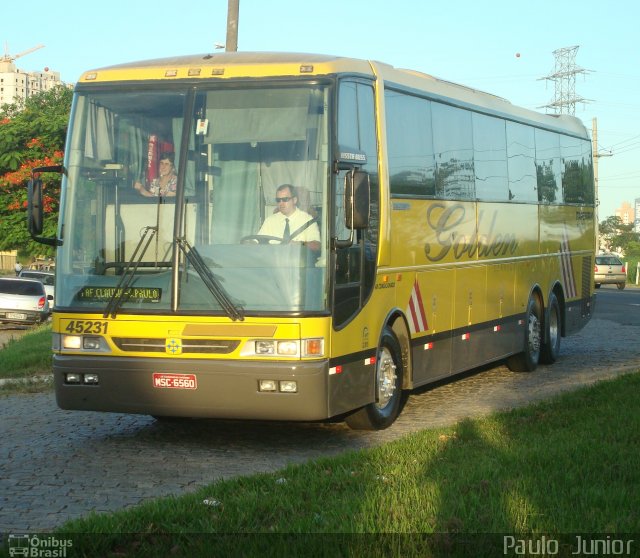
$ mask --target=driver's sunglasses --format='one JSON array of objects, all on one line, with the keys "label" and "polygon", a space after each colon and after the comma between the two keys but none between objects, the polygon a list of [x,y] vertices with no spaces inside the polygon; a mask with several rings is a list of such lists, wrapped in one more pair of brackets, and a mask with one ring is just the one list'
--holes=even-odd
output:
[{"label": "driver's sunglasses", "polygon": [[289,196],[290,197],[276,197],[275,200],[277,203],[284,202],[288,202],[293,198]]}]

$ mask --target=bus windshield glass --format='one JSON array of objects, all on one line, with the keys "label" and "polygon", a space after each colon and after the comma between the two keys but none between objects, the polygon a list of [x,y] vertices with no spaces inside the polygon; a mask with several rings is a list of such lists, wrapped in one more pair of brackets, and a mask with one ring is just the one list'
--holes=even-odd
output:
[{"label": "bus windshield glass", "polygon": [[280,84],[264,86],[213,88],[97,90],[86,88],[76,93],[68,140],[64,197],[62,201],[60,233],[66,248],[57,263],[57,307],[62,308],[124,313],[167,312],[190,314],[226,315],[238,320],[246,313],[325,312],[328,300],[326,267],[329,166],[329,86],[297,83],[290,86]]}]

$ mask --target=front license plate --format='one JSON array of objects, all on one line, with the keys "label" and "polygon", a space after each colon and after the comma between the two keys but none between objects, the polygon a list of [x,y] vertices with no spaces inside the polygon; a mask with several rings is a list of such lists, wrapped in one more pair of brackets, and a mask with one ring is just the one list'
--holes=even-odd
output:
[{"label": "front license plate", "polygon": [[197,379],[195,374],[177,374],[153,373],[153,387],[158,388],[189,389],[197,389]]},{"label": "front license plate", "polygon": [[8,319],[22,320],[26,320],[27,317],[26,314],[20,313],[10,312],[6,314]]}]

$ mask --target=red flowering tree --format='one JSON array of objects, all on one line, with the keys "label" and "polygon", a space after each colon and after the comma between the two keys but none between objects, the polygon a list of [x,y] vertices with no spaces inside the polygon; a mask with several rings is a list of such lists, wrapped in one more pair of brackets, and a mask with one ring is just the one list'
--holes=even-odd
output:
[{"label": "red flowering tree", "polygon": [[[0,109],[0,250],[18,249],[27,254],[53,254],[53,248],[32,241],[27,229],[27,185],[33,168],[40,166],[62,164],[63,152],[72,95],[71,90],[61,85],[48,91],[31,96],[24,102],[3,105]],[[44,207],[45,215],[43,236],[56,236],[60,193],[60,175],[53,173],[42,174],[44,189]]]}]

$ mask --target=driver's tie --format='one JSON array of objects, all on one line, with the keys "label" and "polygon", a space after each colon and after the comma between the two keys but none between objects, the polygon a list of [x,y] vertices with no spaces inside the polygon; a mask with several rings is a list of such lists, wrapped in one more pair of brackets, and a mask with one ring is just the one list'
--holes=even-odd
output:
[{"label": "driver's tie", "polygon": [[287,217],[285,220],[286,224],[284,229],[283,238],[283,242],[289,242],[290,240],[290,229],[289,220]]}]

